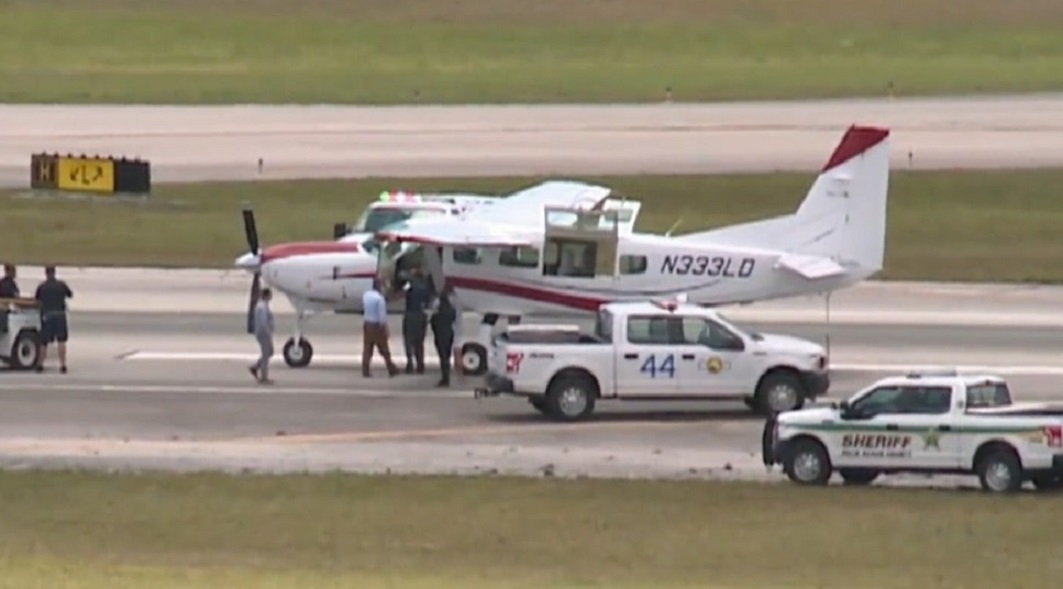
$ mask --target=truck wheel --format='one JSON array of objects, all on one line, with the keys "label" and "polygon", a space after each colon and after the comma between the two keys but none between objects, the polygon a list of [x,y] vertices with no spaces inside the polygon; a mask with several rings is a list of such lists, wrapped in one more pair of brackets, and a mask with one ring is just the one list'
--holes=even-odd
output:
[{"label": "truck wheel", "polygon": [[778,371],[767,374],[760,382],[755,392],[754,401],[755,410],[765,416],[786,411],[799,409],[803,406],[805,399],[804,385],[796,374],[784,371]]},{"label": "truck wheel", "polygon": [[282,351],[284,360],[289,367],[296,368],[303,368],[310,364],[313,354],[313,348],[307,339],[301,339],[289,338],[286,342]]},{"label": "truck wheel", "polygon": [[1032,477],[1032,483],[1037,490],[1043,492],[1060,490],[1063,486],[1063,475],[1057,474],[1045,474]]},{"label": "truck wheel", "polygon": [[10,351],[11,365],[14,369],[21,370],[33,368],[38,365],[40,357],[40,337],[38,333],[34,331],[21,331],[15,339]]},{"label": "truck wheel", "polygon": [[822,445],[810,440],[798,440],[786,451],[783,460],[784,471],[790,480],[796,483],[804,485],[826,485],[832,475],[832,468],[829,456]]},{"label": "truck wheel", "polygon": [[487,352],[485,347],[476,343],[467,343],[462,346],[460,361],[461,359],[462,370],[464,375],[479,376],[487,372]]},{"label": "truck wheel", "polygon": [[873,470],[859,469],[840,469],[839,474],[846,485],[858,486],[869,485],[879,476],[879,472]]},{"label": "truck wheel", "polygon": [[1018,491],[1021,487],[1023,480],[1023,475],[1020,463],[1013,450],[995,450],[980,460],[976,469],[982,488],[987,491],[998,493],[1010,493]]},{"label": "truck wheel", "polygon": [[566,376],[557,379],[551,384],[546,394],[546,406],[551,416],[561,421],[577,421],[585,419],[593,412],[595,405],[595,392],[592,384],[587,378],[578,376]]}]

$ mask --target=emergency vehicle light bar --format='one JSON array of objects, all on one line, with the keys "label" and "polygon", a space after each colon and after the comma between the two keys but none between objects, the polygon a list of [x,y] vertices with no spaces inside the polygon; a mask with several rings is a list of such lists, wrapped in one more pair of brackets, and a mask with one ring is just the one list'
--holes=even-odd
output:
[{"label": "emergency vehicle light bar", "polygon": [[912,379],[927,377],[957,377],[961,375],[957,368],[939,368],[937,369],[914,370],[908,372],[906,376],[908,378],[914,378]]}]

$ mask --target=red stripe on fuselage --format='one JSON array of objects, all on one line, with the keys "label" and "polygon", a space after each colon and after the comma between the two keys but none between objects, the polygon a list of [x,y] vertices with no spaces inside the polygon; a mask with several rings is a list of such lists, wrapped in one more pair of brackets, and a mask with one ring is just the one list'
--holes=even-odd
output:
[{"label": "red stripe on fuselage", "polygon": [[328,241],[324,242],[298,242],[274,245],[265,249],[261,256],[262,263],[291,257],[316,254],[341,253],[356,253],[361,251],[358,244],[346,242]]},{"label": "red stripe on fuselage", "polygon": [[461,288],[510,296],[592,312],[596,312],[602,304],[609,302],[609,300],[597,297],[567,294],[533,287],[477,278],[463,277],[448,277],[447,280],[451,282],[455,288]]}]

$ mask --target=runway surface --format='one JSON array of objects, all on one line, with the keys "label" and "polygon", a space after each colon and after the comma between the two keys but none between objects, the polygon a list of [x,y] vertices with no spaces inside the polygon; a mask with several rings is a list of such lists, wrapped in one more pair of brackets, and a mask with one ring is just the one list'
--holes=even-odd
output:
[{"label": "runway surface", "polygon": [[154,107],[0,105],[0,186],[27,186],[31,152],[115,155],[148,159],[155,182],[326,177],[417,176],[575,175],[788,170],[808,172],[822,165],[850,123],[888,125],[893,129],[893,164],[896,169],[1027,167],[1056,166],[1063,162],[1063,103],[1058,95],[964,98],[594,106],[430,106],[408,107],[275,106]]},{"label": "runway surface", "polygon": [[[551,423],[518,399],[473,400],[474,379],[457,380],[449,390],[432,387],[438,375],[430,345],[428,374],[387,378],[379,363],[372,380],[359,377],[360,326],[358,317],[323,315],[310,324],[307,335],[315,345],[315,364],[295,371],[275,362],[273,387],[256,387],[246,369],[255,353],[254,341],[243,332],[247,278],[236,273],[142,271],[134,285],[129,270],[87,269],[67,276],[76,292],[72,312],[71,373],[0,373],[0,464],[13,467],[71,465],[118,467],[292,471],[345,469],[367,472],[404,472],[536,474],[548,470],[557,476],[781,478],[763,471],[758,450],[761,423],[736,402],[603,403],[592,422],[570,425]],[[1061,289],[869,283],[834,296],[831,315],[843,317],[826,325],[820,300],[800,299],[725,311],[753,330],[791,334],[819,341],[829,332],[834,378],[830,398],[842,398],[882,376],[922,364],[979,366],[1007,376],[1018,399],[1063,400],[1057,381],[1063,372],[1063,326],[1050,322],[1060,314]],[[275,302],[281,334],[292,325],[283,300]],[[1026,315],[1050,319],[1043,325],[1005,320]],[[391,349],[402,355],[402,341],[392,340]],[[466,334],[475,328],[475,318],[467,317]],[[939,316],[946,307],[952,307],[952,320]],[[918,319],[938,313],[933,325]]]}]

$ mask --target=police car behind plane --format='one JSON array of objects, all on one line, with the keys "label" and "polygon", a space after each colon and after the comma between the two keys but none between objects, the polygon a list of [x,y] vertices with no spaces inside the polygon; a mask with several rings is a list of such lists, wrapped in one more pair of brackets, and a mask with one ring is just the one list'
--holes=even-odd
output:
[{"label": "police car behind plane", "polygon": [[1040,490],[1063,488],[1063,408],[1041,403],[1013,403],[1006,381],[997,376],[965,375],[956,370],[916,373],[882,379],[854,394],[849,400],[830,406],[785,412],[765,424],[764,449],[766,465],[780,464],[791,481],[801,484],[826,485],[834,471],[848,484],[869,484],[881,474],[908,472],[935,474],[976,474],[984,490],[995,492],[1015,492],[1029,479]]},{"label": "police car behind plane", "polygon": [[492,340],[485,387],[476,390],[476,397],[506,394],[526,397],[535,409],[559,420],[572,421],[588,418],[599,399],[656,401],[669,400],[745,400],[749,406],[763,412],[796,408],[824,393],[829,386],[828,361],[824,348],[816,343],[787,336],[750,332],[740,329],[716,311],[693,304],[641,302],[617,302],[601,306],[593,334],[580,334],[576,327],[539,325],[512,327]]}]

